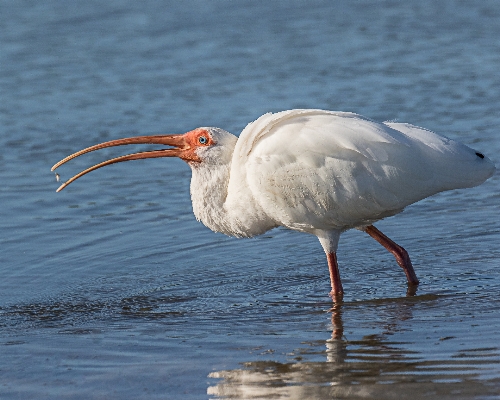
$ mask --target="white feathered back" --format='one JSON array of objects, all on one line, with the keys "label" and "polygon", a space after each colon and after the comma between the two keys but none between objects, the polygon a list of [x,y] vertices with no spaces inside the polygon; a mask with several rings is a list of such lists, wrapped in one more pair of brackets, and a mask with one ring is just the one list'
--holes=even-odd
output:
[{"label": "white feathered back", "polygon": [[371,223],[378,219],[400,212],[406,206],[440,191],[478,185],[488,178],[494,172],[494,165],[485,157],[481,158],[475,151],[457,142],[440,136],[430,131],[407,124],[391,123],[382,124],[352,113],[335,112],[319,110],[292,110],[273,114],[265,114],[243,130],[234,150],[229,187],[229,193],[234,192],[243,185],[249,187],[256,201],[280,224],[295,229],[313,232],[318,229],[344,229]]}]

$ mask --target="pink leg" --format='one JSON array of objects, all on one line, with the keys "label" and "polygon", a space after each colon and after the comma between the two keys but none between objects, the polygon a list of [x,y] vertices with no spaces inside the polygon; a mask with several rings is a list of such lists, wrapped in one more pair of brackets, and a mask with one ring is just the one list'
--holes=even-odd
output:
[{"label": "pink leg", "polygon": [[335,251],[327,254],[327,257],[330,275],[331,283],[332,290],[330,294],[333,300],[341,300],[343,293],[343,289],[338,268],[337,260]]},{"label": "pink leg", "polygon": [[409,284],[412,285],[418,285],[419,282],[414,271],[410,258],[406,250],[402,247],[397,244],[372,225],[370,225],[363,230],[367,233],[378,242],[394,255],[398,264],[404,270]]}]

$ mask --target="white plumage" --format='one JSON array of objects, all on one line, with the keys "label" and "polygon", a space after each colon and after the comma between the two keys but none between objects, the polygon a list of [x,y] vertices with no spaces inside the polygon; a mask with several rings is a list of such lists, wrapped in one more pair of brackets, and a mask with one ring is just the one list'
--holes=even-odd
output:
[{"label": "white plumage", "polygon": [[61,186],[58,190],[84,174],[102,166],[132,159],[174,156],[184,159],[192,168],[191,195],[194,215],[213,231],[240,237],[248,237],[261,234],[278,225],[317,235],[327,255],[332,283],[332,293],[336,298],[343,292],[335,255],[340,234],[347,229],[357,228],[367,232],[394,254],[400,266],[404,269],[410,284],[418,283],[406,251],[386,237],[372,225],[375,221],[399,213],[408,205],[442,191],[479,185],[495,172],[494,164],[482,154],[462,144],[413,125],[393,122],[379,123],[352,113],[305,109],[265,114],[244,129],[239,138],[219,128],[199,128],[182,135],[162,135],[114,140],[82,150],[56,164],[53,169],[76,156],[104,147],[137,143],[157,143],[170,145],[176,148],[123,156],[100,164],[82,172]]}]

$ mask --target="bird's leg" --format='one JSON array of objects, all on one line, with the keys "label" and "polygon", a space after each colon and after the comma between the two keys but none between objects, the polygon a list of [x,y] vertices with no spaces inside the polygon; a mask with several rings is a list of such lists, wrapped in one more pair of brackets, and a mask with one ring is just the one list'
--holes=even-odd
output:
[{"label": "bird's leg", "polygon": [[332,290],[330,294],[333,300],[336,301],[341,300],[343,295],[343,289],[340,277],[337,261],[336,252],[330,252],[326,254],[329,268],[331,283]]},{"label": "bird's leg", "polygon": [[405,273],[407,278],[408,284],[413,285],[418,285],[419,282],[414,271],[410,258],[406,250],[393,241],[372,225],[367,226],[363,229],[367,233],[378,242],[394,255],[399,266],[403,269]]},{"label": "bird's leg", "polygon": [[332,291],[331,289],[330,295],[333,301],[338,302],[342,300],[343,290],[338,267],[336,253],[340,236],[343,231],[337,230],[332,230],[328,231],[319,231],[315,232],[326,254],[328,263],[331,283]]}]

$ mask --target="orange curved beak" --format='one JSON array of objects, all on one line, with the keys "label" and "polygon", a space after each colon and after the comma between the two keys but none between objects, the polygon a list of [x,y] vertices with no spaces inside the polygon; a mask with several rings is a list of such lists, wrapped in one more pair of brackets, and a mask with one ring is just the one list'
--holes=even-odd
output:
[{"label": "orange curved beak", "polygon": [[53,171],[63,164],[83,154],[104,148],[132,144],[160,144],[175,147],[173,148],[135,153],[114,158],[95,165],[77,174],[61,185],[55,192],[61,191],[72,182],[84,175],[99,168],[116,163],[133,160],[149,158],[170,157],[182,157],[190,148],[186,135],[154,135],[152,136],[143,136],[119,139],[106,142],[89,147],[72,154],[55,164],[50,170]]}]

